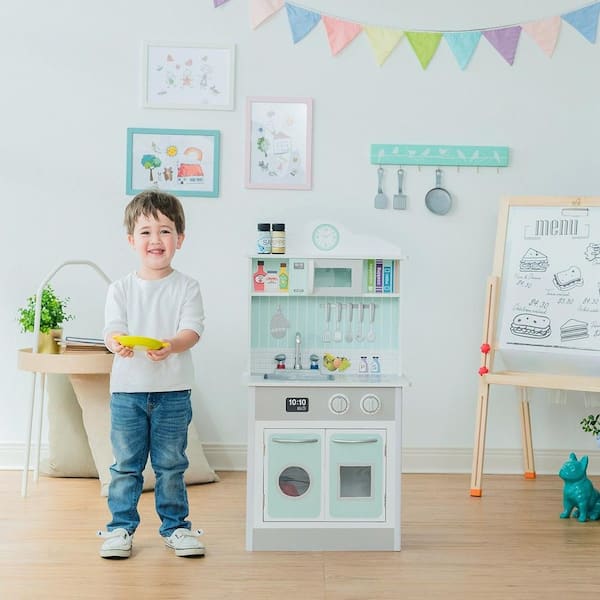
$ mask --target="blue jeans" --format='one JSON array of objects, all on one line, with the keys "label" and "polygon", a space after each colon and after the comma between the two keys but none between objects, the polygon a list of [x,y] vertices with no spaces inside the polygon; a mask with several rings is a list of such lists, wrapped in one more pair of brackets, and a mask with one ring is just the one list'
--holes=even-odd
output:
[{"label": "blue jeans", "polygon": [[192,417],[190,390],[181,391],[142,393],[112,393],[111,398],[111,440],[115,463],[110,467],[111,479],[108,496],[108,505],[113,518],[107,526],[108,531],[123,527],[132,535],[141,521],[137,508],[143,485],[143,472],[149,455],[156,476],[155,495],[155,506],[162,523],[159,532],[162,536],[168,536],[178,528],[191,529],[191,523],[185,519],[190,513],[184,477],[184,473],[189,464],[186,454],[188,426]]}]

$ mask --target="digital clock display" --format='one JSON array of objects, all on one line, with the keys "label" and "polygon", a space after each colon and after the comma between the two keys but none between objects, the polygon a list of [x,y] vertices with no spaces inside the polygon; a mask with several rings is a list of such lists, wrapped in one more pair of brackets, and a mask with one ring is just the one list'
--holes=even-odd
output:
[{"label": "digital clock display", "polygon": [[300,412],[307,413],[309,410],[309,397],[286,397],[285,402],[285,406],[286,412]]}]

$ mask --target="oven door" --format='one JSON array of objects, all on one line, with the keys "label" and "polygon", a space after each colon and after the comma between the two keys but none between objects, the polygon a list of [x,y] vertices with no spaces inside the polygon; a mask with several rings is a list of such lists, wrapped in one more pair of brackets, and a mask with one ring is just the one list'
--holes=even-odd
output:
[{"label": "oven door", "polygon": [[322,519],[322,464],[324,431],[320,429],[308,430],[283,430],[265,429],[264,434],[265,451],[264,460],[264,502],[263,515],[264,521],[272,521],[289,520],[294,521]]},{"label": "oven door", "polygon": [[386,434],[385,430],[327,430],[327,438],[329,481],[328,518],[335,520],[380,521],[385,521],[385,450]]}]

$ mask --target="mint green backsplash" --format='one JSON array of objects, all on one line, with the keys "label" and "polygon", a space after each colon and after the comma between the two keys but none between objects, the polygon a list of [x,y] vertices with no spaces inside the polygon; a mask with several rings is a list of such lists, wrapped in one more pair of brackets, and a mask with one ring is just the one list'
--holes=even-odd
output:
[{"label": "mint green backsplash", "polygon": [[[362,341],[359,345],[356,341],[327,344],[337,351],[342,348],[353,349],[375,347],[381,350],[397,350],[399,343],[399,297],[364,297],[331,296],[327,297],[301,296],[282,296],[253,296],[251,300],[251,349],[256,350],[271,348],[289,348],[293,346],[296,331],[301,332],[303,351],[310,352],[312,348],[323,348],[321,337],[326,325],[326,303],[334,304],[338,302],[358,304],[362,302],[365,306],[362,331],[365,336],[369,328],[369,310],[367,305],[372,302],[376,305],[374,325],[375,338],[373,342]],[[287,335],[282,338],[274,338],[271,334],[271,321],[279,306],[289,324]],[[337,317],[336,310],[332,306],[330,326],[331,333],[335,330]],[[358,326],[358,309],[354,308],[352,330],[356,333]],[[344,334],[347,328],[347,315],[344,308],[341,327]]]}]

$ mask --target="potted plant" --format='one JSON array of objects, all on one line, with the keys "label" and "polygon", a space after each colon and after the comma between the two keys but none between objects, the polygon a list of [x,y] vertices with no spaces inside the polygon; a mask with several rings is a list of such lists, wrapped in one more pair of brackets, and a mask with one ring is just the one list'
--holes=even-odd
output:
[{"label": "potted plant", "polygon": [[581,420],[580,423],[583,431],[593,434],[599,446],[600,446],[600,413],[595,415],[589,415]]},{"label": "potted plant", "polygon": [[[60,339],[62,332],[61,326],[65,322],[74,318],[74,317],[66,312],[66,307],[70,298],[61,299],[55,293],[52,287],[48,283],[42,291],[40,314],[40,332],[38,344],[38,352],[45,353],[59,353],[59,346],[55,339]],[[22,332],[33,332],[35,319],[36,295],[28,297],[26,306],[18,310],[18,320],[21,326]]]}]

